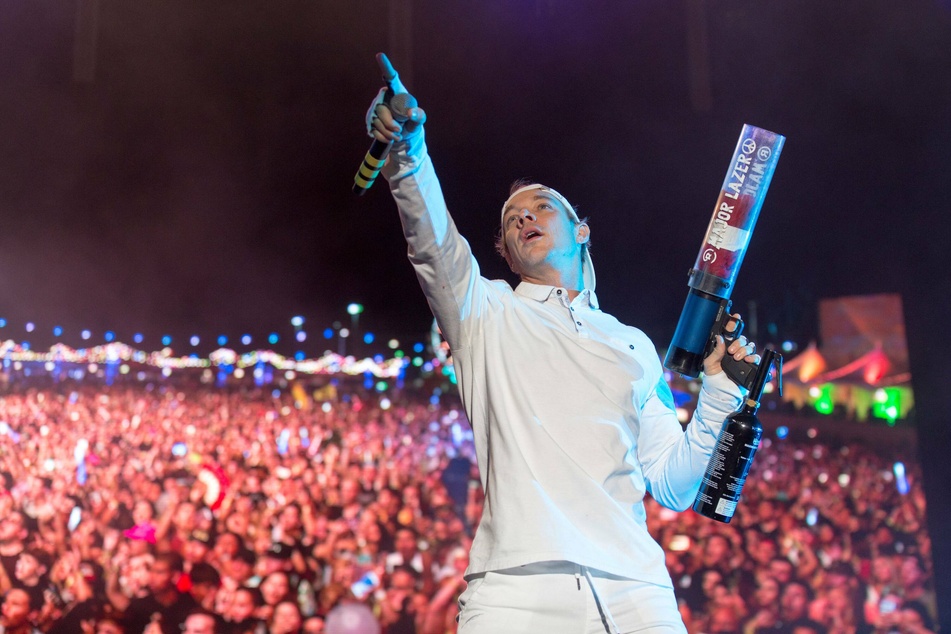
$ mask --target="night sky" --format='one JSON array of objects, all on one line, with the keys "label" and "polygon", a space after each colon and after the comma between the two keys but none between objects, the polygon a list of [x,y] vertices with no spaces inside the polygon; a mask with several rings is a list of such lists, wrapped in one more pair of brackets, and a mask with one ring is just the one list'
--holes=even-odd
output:
[{"label": "night sky", "polygon": [[[526,176],[556,187],[589,216],[602,308],[645,330],[661,348],[669,341],[687,290],[686,283],[743,122],[783,133],[788,139],[733,296],[738,310],[758,318],[758,337],[806,341],[818,334],[817,302],[826,297],[902,291],[910,277],[943,258],[943,243],[914,237],[951,235],[951,8],[923,0],[672,1],[419,0],[414,2],[234,1],[3,0],[0,12],[0,315],[8,320],[0,336],[50,345],[53,325],[64,327],[63,341],[79,346],[79,329],[90,328],[96,344],[110,328],[124,341],[141,331],[150,350],[166,332],[184,352],[185,337],[200,333],[206,353],[214,336],[253,334],[256,347],[271,330],[289,335],[291,315],[305,315],[308,357],[331,346],[318,333],[336,320],[350,324],[344,307],[353,300],[367,306],[360,325],[379,337],[423,338],[432,320],[407,259],[394,203],[383,185],[358,200],[349,188],[369,141],[363,129],[363,114],[381,82],[373,53],[386,51],[429,116],[428,141],[451,212],[489,278],[513,278],[491,247],[501,204],[513,179]],[[98,5],[98,31],[77,28],[77,7]],[[76,46],[93,61],[74,70]],[[711,88],[691,91],[691,78]]]}]

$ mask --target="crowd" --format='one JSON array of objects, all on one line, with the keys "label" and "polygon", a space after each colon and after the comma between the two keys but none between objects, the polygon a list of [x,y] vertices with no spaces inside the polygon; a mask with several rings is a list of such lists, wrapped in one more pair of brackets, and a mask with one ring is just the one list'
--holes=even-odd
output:
[{"label": "crowd", "polygon": [[[444,634],[455,631],[456,600],[463,589],[468,549],[481,512],[482,494],[468,427],[458,405],[407,389],[386,395],[342,387],[324,403],[314,401],[303,388],[272,390],[66,383],[42,387],[9,387],[0,397],[0,631],[103,634],[218,633],[286,634],[322,632],[331,609],[356,602],[369,607],[385,633]],[[759,452],[733,523],[721,525],[690,512],[673,513],[648,500],[649,528],[665,549],[682,613],[691,633],[764,632],[827,633],[902,632],[926,634],[937,630],[929,540],[924,526],[925,502],[914,460],[853,444],[839,446],[771,440]],[[892,464],[903,458],[908,474],[897,479]]]}]

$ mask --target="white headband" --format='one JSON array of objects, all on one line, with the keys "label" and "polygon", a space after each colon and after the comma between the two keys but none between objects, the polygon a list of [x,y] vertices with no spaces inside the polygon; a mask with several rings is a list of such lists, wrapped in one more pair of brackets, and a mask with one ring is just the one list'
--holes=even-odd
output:
[{"label": "white headband", "polygon": [[[512,193],[503,205],[502,212],[502,219],[504,220],[505,211],[512,199],[518,195],[526,191],[538,189],[543,190],[555,198],[564,206],[572,220],[576,223],[581,222],[574,208],[560,193],[553,189],[541,184],[536,183],[521,187]],[[596,278],[592,260],[590,254],[590,249],[585,248],[583,258],[583,278],[584,288],[594,292],[596,282]]]}]

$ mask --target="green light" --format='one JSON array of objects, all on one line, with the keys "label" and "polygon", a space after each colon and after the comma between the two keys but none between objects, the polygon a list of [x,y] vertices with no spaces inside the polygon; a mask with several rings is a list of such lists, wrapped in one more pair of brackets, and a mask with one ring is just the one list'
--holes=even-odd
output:
[{"label": "green light", "polygon": [[405,355],[403,351],[401,350],[396,350],[394,354],[394,357],[397,358],[403,358]]},{"label": "green light", "polygon": [[383,392],[387,390],[388,388],[388,384],[384,381],[380,381],[378,382],[377,382],[375,387],[378,392]]},{"label": "green light", "polygon": [[826,415],[831,414],[834,409],[834,403],[832,393],[833,386],[830,383],[822,386],[818,389],[819,393],[813,405],[818,413]]},{"label": "green light", "polygon": [[363,305],[356,303],[352,303],[347,306],[347,312],[352,316],[358,315],[362,313],[364,309]]},{"label": "green light", "polygon": [[887,387],[876,390],[874,402],[872,406],[872,415],[878,418],[884,419],[889,425],[893,426],[898,418],[901,410],[900,406],[901,400],[901,389],[894,387]]},{"label": "green light", "polygon": [[420,367],[424,364],[422,358],[417,356],[413,358],[412,363],[415,367]]}]

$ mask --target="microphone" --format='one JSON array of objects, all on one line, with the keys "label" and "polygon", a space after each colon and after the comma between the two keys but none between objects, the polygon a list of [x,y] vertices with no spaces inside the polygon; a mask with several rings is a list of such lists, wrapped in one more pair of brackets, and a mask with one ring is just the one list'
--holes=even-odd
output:
[{"label": "microphone", "polygon": [[[354,179],[352,190],[355,195],[362,196],[374,183],[385,162],[393,142],[384,142],[374,139]],[[391,111],[396,121],[400,123],[406,122],[409,118],[409,109],[417,106],[417,101],[411,94],[403,92],[394,95],[388,99],[383,102]]]}]

